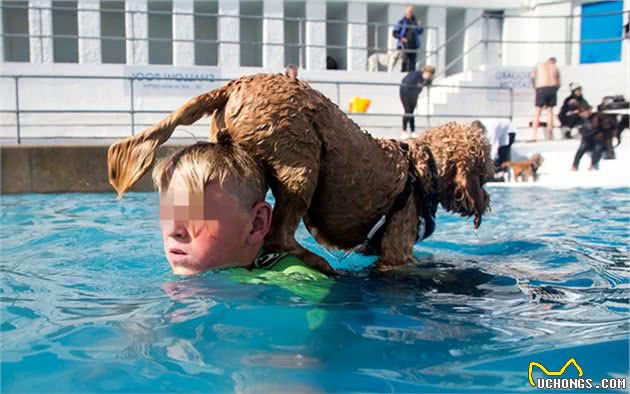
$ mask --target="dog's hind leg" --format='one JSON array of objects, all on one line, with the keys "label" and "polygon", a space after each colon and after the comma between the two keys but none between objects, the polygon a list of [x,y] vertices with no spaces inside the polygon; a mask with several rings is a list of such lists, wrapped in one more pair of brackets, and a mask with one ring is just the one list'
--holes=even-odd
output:
[{"label": "dog's hind leg", "polygon": [[404,208],[393,214],[389,221],[385,230],[381,244],[381,256],[376,263],[374,268],[379,271],[385,271],[397,266],[404,264],[412,260],[413,246],[417,240],[419,222],[418,213],[416,206],[416,199],[411,195]]},{"label": "dog's hind leg", "polygon": [[270,133],[274,137],[273,133],[283,138],[276,138],[277,143],[258,146],[252,149],[261,149],[258,153],[260,157],[266,157],[266,171],[269,175],[269,182],[276,201],[274,205],[271,228],[266,238],[266,244],[271,248],[292,253],[301,259],[309,266],[328,274],[335,272],[325,259],[311,252],[300,245],[295,239],[295,234],[300,221],[306,214],[318,184],[321,156],[321,144],[317,134],[313,132],[310,125],[303,124],[298,120],[286,125],[271,129]]}]

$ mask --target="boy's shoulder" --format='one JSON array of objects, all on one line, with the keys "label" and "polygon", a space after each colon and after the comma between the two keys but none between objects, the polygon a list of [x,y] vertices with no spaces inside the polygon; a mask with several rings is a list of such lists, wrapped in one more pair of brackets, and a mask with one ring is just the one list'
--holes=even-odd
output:
[{"label": "boy's shoulder", "polygon": [[253,269],[260,269],[269,271],[282,273],[288,275],[301,275],[313,279],[320,279],[327,278],[326,275],[308,266],[299,258],[289,253],[272,251],[263,246],[254,261],[251,267]]}]

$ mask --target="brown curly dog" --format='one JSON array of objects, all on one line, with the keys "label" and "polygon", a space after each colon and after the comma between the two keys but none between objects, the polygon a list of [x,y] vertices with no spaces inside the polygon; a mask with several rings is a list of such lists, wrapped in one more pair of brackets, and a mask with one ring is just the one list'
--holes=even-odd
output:
[{"label": "brown curly dog", "polygon": [[361,252],[380,255],[376,268],[383,269],[403,264],[412,259],[412,248],[418,238],[425,238],[433,232],[435,211],[439,202],[446,210],[466,216],[475,216],[475,228],[480,225],[482,215],[489,207],[489,197],[482,186],[493,174],[489,145],[479,128],[469,125],[450,123],[429,131],[420,137],[403,143],[393,140],[375,139],[349,119],[334,103],[304,82],[278,74],[257,74],[232,81],[220,88],[193,98],[160,122],[138,134],[113,144],[108,151],[109,180],[121,197],[153,165],[157,148],[167,140],[178,125],[190,125],[206,115],[214,115],[210,140],[216,140],[217,131],[226,132],[261,162],[276,201],[273,213],[272,226],[265,243],[271,247],[292,253],[309,265],[327,273],[335,272],[325,260],[302,247],[295,239],[294,235],[301,219],[315,239],[321,244],[347,250],[363,246]]}]

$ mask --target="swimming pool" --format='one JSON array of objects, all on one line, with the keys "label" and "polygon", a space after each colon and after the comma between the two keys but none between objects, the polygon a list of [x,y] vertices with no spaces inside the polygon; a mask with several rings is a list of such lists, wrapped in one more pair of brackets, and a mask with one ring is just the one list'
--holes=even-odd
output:
[{"label": "swimming pool", "polygon": [[[364,269],[373,259],[354,255],[341,262],[327,254],[335,266],[352,269],[352,273],[336,280],[326,300],[315,304],[275,285],[235,283],[224,273],[185,278],[173,276],[161,251],[156,194],[130,194],[119,204],[112,194],[25,195],[2,196],[1,243],[1,392],[202,392],[406,392],[517,391],[534,390],[528,383],[527,365],[534,360],[554,372],[574,357],[588,379],[628,375],[630,265],[629,260],[630,189],[567,190],[490,188],[493,209],[477,232],[471,221],[439,212],[437,230],[430,239],[416,246],[415,253],[422,264],[377,276]],[[325,254],[300,228],[299,239],[313,249]],[[323,317],[315,329],[306,320],[314,311]],[[574,369],[565,376],[576,377]]]}]

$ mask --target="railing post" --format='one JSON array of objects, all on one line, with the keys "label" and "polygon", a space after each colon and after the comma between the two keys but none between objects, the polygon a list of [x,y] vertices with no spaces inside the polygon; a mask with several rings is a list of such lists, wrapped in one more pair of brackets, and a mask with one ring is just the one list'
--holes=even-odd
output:
[{"label": "railing post", "polygon": [[131,135],[133,136],[135,132],[135,110],[134,89],[134,77],[130,77],[130,106],[131,128]]},{"label": "railing post", "polygon": [[336,88],[337,104],[339,108],[341,108],[340,97],[340,86],[339,82],[335,82]]},{"label": "railing post", "polygon": [[21,143],[21,136],[20,115],[19,90],[19,78],[20,77],[16,76],[14,77],[15,83],[15,89],[16,121],[16,128],[17,144],[20,145]]}]

